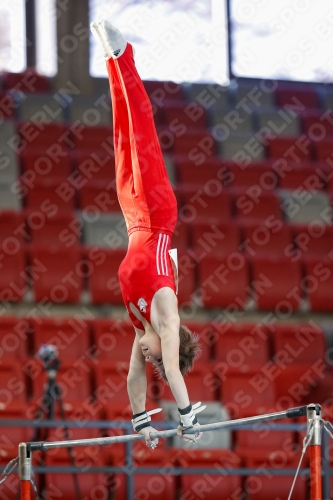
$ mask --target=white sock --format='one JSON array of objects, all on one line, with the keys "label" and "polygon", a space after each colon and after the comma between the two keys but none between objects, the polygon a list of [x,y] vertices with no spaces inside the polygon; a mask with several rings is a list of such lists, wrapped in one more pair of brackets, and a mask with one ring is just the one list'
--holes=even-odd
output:
[{"label": "white sock", "polygon": [[115,27],[111,25],[108,21],[104,19],[98,22],[91,22],[91,30],[96,39],[101,43],[106,54],[105,55],[106,59],[113,58],[117,58],[121,56],[124,52],[126,48],[127,43],[125,39],[119,30]]}]

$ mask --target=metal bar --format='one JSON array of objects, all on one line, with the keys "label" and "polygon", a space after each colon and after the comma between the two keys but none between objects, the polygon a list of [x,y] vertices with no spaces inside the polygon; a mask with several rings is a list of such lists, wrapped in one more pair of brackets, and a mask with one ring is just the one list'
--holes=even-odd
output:
[{"label": "metal bar", "polygon": [[323,431],[322,438],[322,467],[323,475],[322,479],[323,485],[323,500],[330,500],[331,497],[330,492],[330,474],[333,475],[333,471],[330,471],[329,447],[329,437],[327,433]]},{"label": "metal bar", "polygon": [[[216,423],[200,425],[192,429],[188,429],[186,432],[190,434],[195,434],[198,432],[204,432],[216,430],[223,430],[237,427],[246,423],[251,424],[273,420],[281,419],[287,417],[291,418],[297,415],[302,410],[307,407],[301,407],[295,409],[256,416]],[[29,448],[31,451],[52,449],[57,448],[65,448],[71,446],[106,445],[123,442],[144,440],[144,436],[140,435],[128,435],[126,436],[119,436],[99,438],[80,440],[49,442],[29,443]],[[152,439],[173,437],[177,435],[176,429],[169,430],[152,433],[150,435]]]},{"label": "metal bar", "polygon": [[31,458],[29,453],[28,448],[26,443],[21,443],[19,446],[19,467],[20,489],[20,500],[31,500],[31,486],[30,482],[31,480]]},{"label": "metal bar", "polygon": [[307,419],[309,428],[313,421],[313,432],[312,437],[309,443],[310,447],[310,478],[311,500],[322,500],[322,481],[321,458],[321,436],[322,432],[321,411],[320,405],[309,405],[307,411]]}]

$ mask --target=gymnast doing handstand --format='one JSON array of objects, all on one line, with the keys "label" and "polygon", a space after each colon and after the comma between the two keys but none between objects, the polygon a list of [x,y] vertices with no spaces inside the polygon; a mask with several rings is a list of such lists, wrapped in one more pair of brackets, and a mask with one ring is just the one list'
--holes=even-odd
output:
[{"label": "gymnast doing handstand", "polygon": [[191,369],[199,348],[197,337],[185,327],[180,325],[176,292],[177,282],[177,259],[170,256],[171,240],[177,220],[177,202],[168,178],[153,119],[151,104],[135,66],[132,47],[117,29],[105,20],[91,23],[91,30],[104,49],[112,100],[117,193],[126,224],[129,237],[128,251],[119,269],[119,279],[123,298],[135,332],[127,382],[128,393],[133,413],[132,421],[134,430],[144,435],[148,446],[154,448],[158,441],[150,439],[150,433],[156,431],[151,425],[150,415],[160,410],[145,411],[147,383],[145,368],[147,362],[152,363],[169,385],[177,403],[180,419],[177,431],[179,437],[192,442],[201,437],[201,433],[187,434],[186,429],[198,425],[196,414],[205,408],[199,403],[191,406],[183,375]]}]

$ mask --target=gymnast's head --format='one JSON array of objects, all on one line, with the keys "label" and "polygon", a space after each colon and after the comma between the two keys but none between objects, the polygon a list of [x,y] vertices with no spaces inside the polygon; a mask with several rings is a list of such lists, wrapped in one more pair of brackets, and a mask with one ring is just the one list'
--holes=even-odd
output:
[{"label": "gymnast's head", "polygon": [[[183,376],[188,373],[193,369],[194,362],[200,353],[201,349],[198,335],[192,332],[185,325],[180,325],[179,330],[179,336],[180,340],[179,349],[179,367],[180,371]],[[163,361],[163,353],[162,353],[160,337],[154,332],[147,333],[140,339],[139,343],[146,361],[152,363],[155,367],[159,375],[167,382]]]}]

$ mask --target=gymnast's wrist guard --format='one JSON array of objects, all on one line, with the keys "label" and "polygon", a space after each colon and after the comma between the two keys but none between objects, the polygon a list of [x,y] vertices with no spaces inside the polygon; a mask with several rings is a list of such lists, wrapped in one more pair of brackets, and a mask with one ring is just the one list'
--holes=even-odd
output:
[{"label": "gymnast's wrist guard", "polygon": [[134,431],[138,432],[142,429],[150,426],[151,419],[150,415],[157,413],[163,410],[161,409],[163,408],[158,408],[154,410],[150,410],[149,412],[144,411],[140,413],[132,415],[132,420],[131,420],[133,427]]},{"label": "gymnast's wrist guard", "polygon": [[200,407],[201,403],[202,402],[199,402],[192,406],[191,404],[187,407],[183,409],[178,409],[178,410],[180,417],[180,425],[181,425],[185,428],[191,427],[196,424],[198,424],[198,421],[196,417],[196,414],[200,412],[206,408],[206,405]]}]

